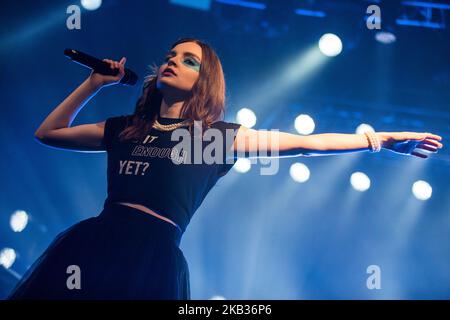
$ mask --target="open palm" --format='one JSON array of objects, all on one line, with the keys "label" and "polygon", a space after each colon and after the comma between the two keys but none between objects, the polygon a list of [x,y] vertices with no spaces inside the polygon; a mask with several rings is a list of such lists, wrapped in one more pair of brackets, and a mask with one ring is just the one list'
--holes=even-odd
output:
[{"label": "open palm", "polygon": [[439,142],[443,139],[437,135],[429,133],[407,132],[385,132],[387,138],[382,147],[396,153],[414,156],[422,158],[428,158],[428,155],[421,153],[417,149],[427,150],[433,153],[437,153],[438,149],[442,148],[443,144]]}]

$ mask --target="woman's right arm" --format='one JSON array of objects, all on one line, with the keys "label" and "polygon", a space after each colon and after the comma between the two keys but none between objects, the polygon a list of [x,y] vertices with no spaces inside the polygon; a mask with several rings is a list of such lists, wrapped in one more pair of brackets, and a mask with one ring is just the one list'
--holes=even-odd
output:
[{"label": "woman's right arm", "polygon": [[35,132],[35,136],[38,141],[49,146],[83,152],[105,151],[101,144],[103,138],[105,121],[91,124],[86,124],[70,127],[77,114],[98,91],[103,87],[119,83],[124,74],[124,65],[127,59],[123,58],[119,62],[103,59],[111,65],[111,68],[118,68],[120,73],[116,76],[105,76],[94,72],[60,104],[50,113]]}]

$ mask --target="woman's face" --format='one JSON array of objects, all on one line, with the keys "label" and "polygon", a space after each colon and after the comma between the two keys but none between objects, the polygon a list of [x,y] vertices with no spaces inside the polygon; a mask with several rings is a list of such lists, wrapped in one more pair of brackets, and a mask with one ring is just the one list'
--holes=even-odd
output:
[{"label": "woman's face", "polygon": [[[157,84],[157,88],[163,91],[191,92],[192,88],[199,76],[200,65],[202,61],[202,50],[200,46],[193,42],[185,42],[177,45],[166,54],[164,64],[161,65],[158,71]],[[171,68],[175,73],[176,75],[164,73],[165,68]]]}]

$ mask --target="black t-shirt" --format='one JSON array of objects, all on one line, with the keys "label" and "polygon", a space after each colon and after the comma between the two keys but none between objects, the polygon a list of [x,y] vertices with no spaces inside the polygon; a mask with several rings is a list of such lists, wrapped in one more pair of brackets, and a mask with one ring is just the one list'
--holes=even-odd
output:
[{"label": "black t-shirt", "polygon": [[[223,177],[233,166],[235,158],[231,148],[240,124],[218,121],[212,124],[210,128],[216,128],[223,134],[222,157],[219,163],[206,164],[203,160],[201,164],[195,164],[193,155],[186,161],[187,152],[180,151],[179,144],[181,140],[171,141],[172,131],[161,131],[151,128],[148,134],[140,141],[134,139],[119,141],[118,135],[127,125],[131,124],[132,115],[124,115],[108,118],[105,123],[104,136],[102,143],[108,155],[107,180],[107,197],[103,206],[113,202],[129,202],[143,205],[168,218],[177,223],[184,233],[191,218],[204,199],[211,188],[215,185],[219,178]],[[159,116],[158,121],[162,124],[180,123],[183,119],[164,118]],[[214,141],[213,137],[210,141],[204,141],[198,144],[202,150]],[[225,163],[227,153],[231,158],[231,163]],[[231,139],[225,139],[227,128],[230,137],[231,132]],[[194,144],[194,139],[191,134],[190,141]],[[187,127],[183,127],[186,133],[188,132]],[[215,155],[214,151],[210,154]]]}]

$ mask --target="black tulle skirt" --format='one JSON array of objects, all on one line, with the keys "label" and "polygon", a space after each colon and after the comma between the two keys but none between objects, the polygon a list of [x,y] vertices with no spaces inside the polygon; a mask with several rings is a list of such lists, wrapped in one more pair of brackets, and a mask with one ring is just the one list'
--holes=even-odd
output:
[{"label": "black tulle skirt", "polygon": [[179,247],[182,232],[170,223],[134,208],[114,203],[104,208],[98,216],[81,221],[57,235],[51,244],[30,268],[11,293],[8,299],[120,299],[185,300],[190,299],[189,271],[186,259]]}]

